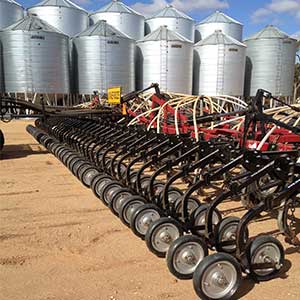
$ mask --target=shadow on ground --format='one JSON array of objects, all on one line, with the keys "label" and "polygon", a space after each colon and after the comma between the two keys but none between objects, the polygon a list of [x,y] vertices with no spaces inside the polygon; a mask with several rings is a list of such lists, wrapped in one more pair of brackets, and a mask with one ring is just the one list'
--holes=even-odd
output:
[{"label": "shadow on ground", "polygon": [[32,145],[25,144],[22,144],[18,145],[5,145],[3,149],[0,154],[0,160],[12,159],[16,159],[38,154],[45,154],[49,153],[49,152],[34,144]]}]

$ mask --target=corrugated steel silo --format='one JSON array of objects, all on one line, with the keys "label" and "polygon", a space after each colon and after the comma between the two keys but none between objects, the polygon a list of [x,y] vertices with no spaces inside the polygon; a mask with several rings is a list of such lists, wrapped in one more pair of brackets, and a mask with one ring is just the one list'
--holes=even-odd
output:
[{"label": "corrugated steel silo", "polygon": [[123,94],[135,90],[135,63],[134,59],[135,49],[135,41],[102,20],[98,22],[88,29],[74,38],[73,42],[75,54],[74,56],[77,82],[77,91],[81,94],[91,94],[96,90],[102,92],[106,92],[109,87],[117,86],[121,86]]},{"label": "corrugated steel silo", "polygon": [[245,91],[245,96],[255,96],[258,89],[264,89],[276,96],[293,96],[293,86],[295,67],[295,60],[297,45],[297,41],[291,38],[286,34],[273,26],[270,25],[244,41],[247,46],[246,56],[247,56],[246,70]]},{"label": "corrugated steel silo", "polygon": [[108,4],[97,11],[91,14],[90,17],[93,23],[94,24],[100,20],[105,20],[109,24],[113,26],[118,30],[126,34],[131,38],[137,40],[144,38],[145,26],[145,18],[137,12],[120,1],[114,0]]},{"label": "corrugated steel silo", "polygon": [[243,29],[243,25],[239,22],[223,13],[218,11],[217,11],[196,25],[195,38],[195,42],[197,42],[204,39],[215,32],[217,30],[222,30],[222,32],[230,36],[239,41],[242,41]]},{"label": "corrugated steel silo", "polygon": [[195,28],[195,21],[190,17],[183,13],[184,12],[179,11],[171,5],[167,5],[165,8],[146,19],[146,35],[152,32],[161,26],[166,25],[169,29],[177,32],[186,38],[194,42]]},{"label": "corrugated steel silo", "polygon": [[40,19],[44,20],[65,34],[72,37],[78,34],[88,28],[89,22],[88,13],[83,9],[72,2],[68,0],[45,0],[29,8],[28,11],[29,14],[33,14],[40,18]]},{"label": "corrugated steel silo", "polygon": [[193,44],[178,33],[168,29],[167,26],[161,26],[156,30],[149,34],[144,39],[137,42],[138,62],[138,70],[139,68],[137,79],[139,88],[144,88],[148,86],[152,83],[159,83],[162,90],[165,91],[192,94],[193,60]]},{"label": "corrugated steel silo", "polygon": [[199,95],[206,95],[211,96],[222,95],[243,96],[244,88],[244,83],[246,51],[246,46],[240,42],[225,34],[220,31],[217,31],[203,40],[194,45],[194,94]]},{"label": "corrugated steel silo", "polygon": [[70,92],[69,79],[69,38],[50,25],[36,17],[32,16],[28,16],[18,22],[8,27],[0,33],[0,40],[2,45],[5,88],[6,92],[23,93],[67,94]]},{"label": "corrugated steel silo", "polygon": [[0,30],[16,22],[24,17],[24,11],[22,6],[16,2],[12,0],[0,0]]}]

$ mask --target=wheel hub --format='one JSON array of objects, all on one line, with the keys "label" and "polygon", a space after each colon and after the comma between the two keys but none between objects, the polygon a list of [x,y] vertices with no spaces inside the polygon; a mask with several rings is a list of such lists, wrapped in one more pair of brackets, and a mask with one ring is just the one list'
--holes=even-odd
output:
[{"label": "wheel hub", "polygon": [[213,279],[212,277],[213,282],[215,285],[220,287],[223,288],[227,287],[229,283],[228,282],[224,274],[225,273],[219,272],[215,272],[217,273],[213,274]]},{"label": "wheel hub", "polygon": [[188,264],[190,265],[194,265],[196,260],[196,258],[193,252],[188,250],[189,251],[184,252],[182,256],[183,256],[183,260]]},{"label": "wheel hub", "polygon": [[169,233],[165,230],[166,231],[163,231],[160,235],[160,237],[159,237],[161,241],[168,244],[171,243],[172,239],[172,238]]},{"label": "wheel hub", "polygon": [[153,221],[152,216],[150,215],[145,216],[142,220],[142,224],[147,227],[151,226],[150,225]]}]

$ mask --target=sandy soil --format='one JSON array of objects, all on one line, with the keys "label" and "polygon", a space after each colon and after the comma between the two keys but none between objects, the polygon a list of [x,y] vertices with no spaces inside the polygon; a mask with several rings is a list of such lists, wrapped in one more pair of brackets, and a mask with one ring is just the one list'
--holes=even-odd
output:
[{"label": "sandy soil", "polygon": [[[178,281],[169,273],[164,260],[156,257],[149,252],[144,242],[137,238],[86,188],[53,156],[35,142],[33,138],[24,130],[29,121],[14,121],[8,124],[0,123],[6,137],[6,146],[0,160],[0,299],[7,300],[111,300],[176,299],[193,300],[197,298],[193,290],[192,281]],[[300,299],[300,259],[299,248],[284,245],[287,249],[286,254],[285,273],[277,279],[259,284],[255,284],[248,280],[244,281],[240,299],[254,300],[258,299],[263,300]],[[276,228],[273,220],[255,223],[255,230],[263,232],[270,231]]]}]

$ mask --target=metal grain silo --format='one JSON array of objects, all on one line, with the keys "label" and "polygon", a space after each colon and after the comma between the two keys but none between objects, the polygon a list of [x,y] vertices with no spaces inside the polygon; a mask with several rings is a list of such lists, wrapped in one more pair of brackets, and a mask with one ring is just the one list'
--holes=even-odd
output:
[{"label": "metal grain silo", "polygon": [[222,30],[222,32],[230,36],[239,41],[242,41],[243,29],[243,25],[239,22],[223,13],[218,11],[217,11],[196,25],[195,38],[195,42],[197,42],[204,39],[215,32],[217,30]]},{"label": "metal grain silo", "polygon": [[67,94],[70,92],[69,85],[69,38],[50,25],[36,17],[32,16],[28,16],[18,22],[8,27],[0,33],[0,40],[2,45],[3,53],[4,80],[6,92],[19,93]]},{"label": "metal grain silo", "polygon": [[138,71],[137,80],[139,88],[144,88],[148,86],[152,83],[159,83],[162,90],[165,91],[192,94],[193,58],[193,44],[178,33],[168,29],[167,26],[161,26],[156,30],[149,34],[144,39],[137,42],[137,51]]},{"label": "metal grain silo", "polygon": [[220,31],[214,31],[216,32],[194,45],[194,94],[199,95],[206,95],[211,96],[222,95],[243,96],[244,88],[244,83],[246,51],[246,46],[240,42],[225,34]]},{"label": "metal grain silo", "polygon": [[169,29],[177,32],[183,36],[187,39],[194,42],[195,28],[195,21],[190,17],[183,13],[184,12],[179,11],[171,5],[167,5],[165,8],[148,18],[147,18],[145,26],[146,26],[146,35],[152,32],[161,26],[166,25]]},{"label": "metal grain silo", "polygon": [[81,94],[91,94],[96,90],[101,92],[107,92],[108,87],[121,86],[123,94],[135,90],[135,63],[134,59],[135,49],[135,41],[102,20],[98,22],[91,27],[74,38],[73,42],[75,54],[74,56],[77,82],[77,91]]},{"label": "metal grain silo", "polygon": [[90,15],[91,20],[93,24],[100,20],[106,20],[108,24],[112,25],[118,30],[126,34],[131,38],[135,40],[142,39],[144,37],[145,27],[145,18],[141,15],[120,1],[114,0],[108,4]]},{"label": "metal grain silo", "polygon": [[273,26],[268,26],[244,41],[247,46],[246,56],[247,56],[246,70],[245,91],[245,96],[255,96],[258,89],[264,89],[271,92],[274,96],[291,96],[293,93],[293,86],[295,67],[295,60],[297,45],[297,41],[291,38],[286,34]]},{"label": "metal grain silo", "polygon": [[45,0],[29,8],[28,11],[29,14],[33,14],[40,18],[40,19],[44,20],[65,34],[72,37],[78,34],[86,29],[89,25],[89,21],[88,14],[85,10],[68,0]]},{"label": "metal grain silo", "polygon": [[12,0],[0,0],[0,30],[16,22],[24,17],[24,11],[22,6],[16,2]]}]

